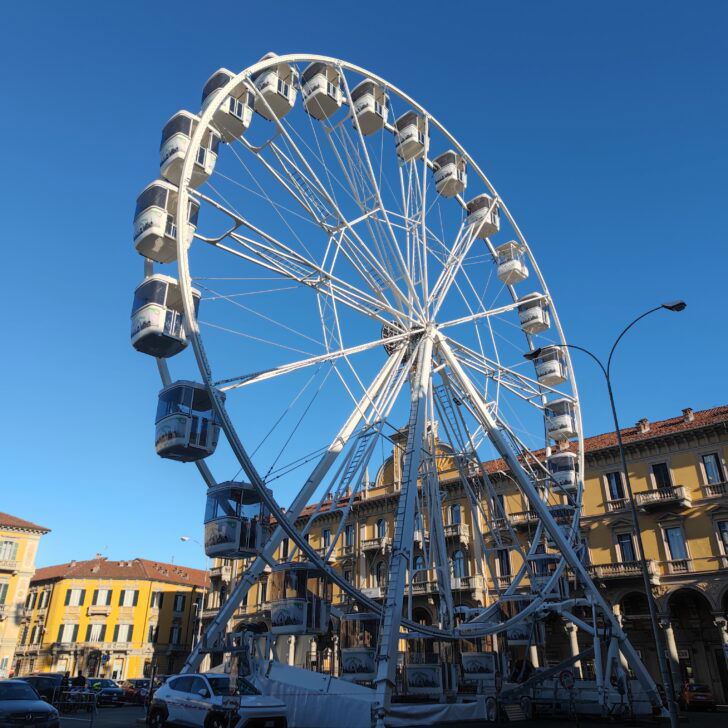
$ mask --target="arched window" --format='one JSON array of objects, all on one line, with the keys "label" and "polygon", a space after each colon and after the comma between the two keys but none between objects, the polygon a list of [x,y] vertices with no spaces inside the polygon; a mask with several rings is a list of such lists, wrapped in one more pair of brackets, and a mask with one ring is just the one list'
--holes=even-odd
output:
[{"label": "arched window", "polygon": [[380,518],[376,523],[376,532],[377,538],[382,539],[386,536],[386,530],[387,532],[386,523],[384,519]]},{"label": "arched window", "polygon": [[461,506],[458,504],[454,504],[450,506],[450,524],[456,525],[461,523]]},{"label": "arched window", "polygon": [[425,581],[426,577],[425,564],[423,556],[419,555],[415,559],[413,566],[413,581],[421,583]]},{"label": "arched window", "polygon": [[451,572],[453,577],[458,578],[465,576],[465,561],[463,552],[461,550],[457,550],[452,554],[451,561]]}]

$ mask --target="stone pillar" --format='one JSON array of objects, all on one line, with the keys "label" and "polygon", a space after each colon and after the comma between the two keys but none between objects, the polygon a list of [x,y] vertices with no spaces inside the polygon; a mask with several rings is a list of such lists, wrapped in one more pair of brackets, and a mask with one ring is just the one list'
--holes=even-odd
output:
[{"label": "stone pillar", "polygon": [[[677,690],[681,684],[680,668],[679,663],[679,657],[673,628],[668,616],[659,616],[659,624],[664,632],[667,651],[675,689]],[[658,654],[658,660],[663,660],[665,656]]]},{"label": "stone pillar", "polygon": [[333,640],[333,675],[338,677],[340,673],[339,658],[339,637],[336,635],[334,635]]},{"label": "stone pillar", "polygon": [[[573,657],[579,654],[580,650],[578,640],[578,628],[572,623],[565,624],[565,629],[568,635],[570,655]],[[573,671],[576,678],[581,678],[582,674],[582,668],[580,660],[578,660],[573,663]]]},{"label": "stone pillar", "polygon": [[532,644],[529,648],[529,659],[533,667],[536,668],[540,666],[539,662],[538,649],[536,644]]},{"label": "stone pillar", "polygon": [[726,661],[726,666],[728,669],[728,618],[721,614],[714,615],[713,621],[719,632],[723,649],[724,657]]},{"label": "stone pillar", "polygon": [[[612,608],[615,617],[621,629],[623,629],[623,617],[621,614],[621,608],[619,604],[614,604]],[[629,674],[629,665],[627,659],[620,649],[619,654],[620,664],[627,674]]]},{"label": "stone pillar", "polygon": [[293,635],[288,636],[288,666],[294,666],[295,664],[296,637]]}]

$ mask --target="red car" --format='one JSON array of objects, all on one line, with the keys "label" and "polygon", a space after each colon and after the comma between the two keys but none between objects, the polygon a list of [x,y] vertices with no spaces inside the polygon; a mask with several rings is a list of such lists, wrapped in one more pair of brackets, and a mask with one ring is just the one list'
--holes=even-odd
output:
[{"label": "red car", "polygon": [[127,679],[122,683],[121,687],[124,692],[125,701],[130,703],[141,704],[145,702],[149,692],[150,680],[146,678],[141,678],[137,679]]},{"label": "red car", "polygon": [[680,696],[680,705],[682,709],[687,710],[693,709],[715,711],[717,706],[715,698],[712,692],[706,684],[688,683],[683,686]]}]

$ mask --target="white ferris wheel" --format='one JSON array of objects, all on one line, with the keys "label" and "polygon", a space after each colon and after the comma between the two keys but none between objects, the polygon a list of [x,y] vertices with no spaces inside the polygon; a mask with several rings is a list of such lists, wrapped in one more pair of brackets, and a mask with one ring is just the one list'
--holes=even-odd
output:
[{"label": "white ferris wheel", "polygon": [[[550,251],[530,247],[506,205],[475,160],[427,109],[384,79],[348,62],[319,55],[269,55],[237,74],[220,68],[204,86],[200,113],[180,111],[163,128],[159,177],[138,196],[134,225],[134,246],[144,258],[144,281],[136,288],[132,319],[132,345],[156,358],[163,383],[156,419],[156,449],[162,457],[196,463],[209,488],[205,546],[209,555],[253,560],[202,642],[220,644],[229,618],[287,537],[299,558],[276,566],[281,587],[270,629],[278,634],[327,629],[332,584],[356,609],[377,619],[372,685],[383,706],[391,699],[399,640],[408,635],[458,642],[519,630],[534,640],[536,623],[551,611],[571,620],[574,589],[613,626],[611,633],[650,695],[655,688],[583,565],[578,527],[582,495],[583,443],[578,393],[555,303],[534,257]],[[393,440],[401,443],[395,518],[383,596],[376,600],[333,567],[331,556],[347,534],[347,518],[375,472],[383,479]],[[466,512],[457,516],[473,528],[470,561],[489,589],[483,604],[458,599],[457,573],[448,552],[440,479],[444,460],[459,481]],[[412,584],[423,569],[437,582],[437,620],[426,626],[412,619]],[[338,523],[323,551],[308,544],[307,530],[322,509],[338,512]],[[523,512],[505,513],[500,488],[505,479],[522,497]],[[507,580],[500,577],[495,554],[511,553],[517,566]],[[220,429],[230,449],[222,471],[214,474]],[[308,526],[299,532],[294,522],[308,505]],[[202,658],[198,650],[187,664],[193,670]],[[295,595],[296,578],[309,587]],[[238,464],[230,471],[230,451]],[[538,349],[535,361],[523,356]]]}]

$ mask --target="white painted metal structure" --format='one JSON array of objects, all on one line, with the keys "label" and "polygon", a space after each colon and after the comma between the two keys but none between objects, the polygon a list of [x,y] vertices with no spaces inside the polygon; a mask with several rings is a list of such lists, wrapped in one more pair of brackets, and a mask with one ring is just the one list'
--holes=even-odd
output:
[{"label": "white painted metal structure", "polygon": [[[611,678],[624,676],[621,651],[655,707],[660,704],[655,686],[581,561],[578,528],[582,489],[583,445],[579,399],[567,348],[563,350],[560,373],[546,381],[521,358],[525,350],[565,342],[554,303],[529,246],[500,196],[474,160],[426,109],[380,77],[344,61],[310,54],[268,55],[249,68],[216,81],[193,125],[176,178],[176,256],[156,256],[156,262],[176,262],[187,332],[199,374],[229,446],[222,466],[232,458],[277,524],[188,660],[187,670],[197,670],[205,652],[222,648],[228,623],[286,537],[321,584],[314,601],[311,588],[291,597],[307,612],[304,621],[281,617],[269,630],[276,635],[295,623],[296,634],[317,634],[326,629],[331,585],[336,585],[363,612],[378,619],[372,688],[357,687],[357,696],[372,706],[372,722],[394,725],[403,709],[394,696],[400,640],[472,641],[495,635],[527,648],[539,640],[538,620],[555,613],[585,633],[595,646],[596,693],[604,712],[619,699]],[[392,473],[398,497],[389,551],[380,555],[387,577],[371,587],[375,573],[354,578],[332,568],[330,560],[347,535],[353,499],[366,497],[368,472]],[[518,534],[516,514],[505,513],[495,481],[480,463],[498,458],[503,462],[503,475],[519,488],[531,526]],[[468,515],[444,508],[438,468],[444,453],[468,503]],[[418,574],[426,574],[437,597],[437,613],[429,624],[412,615]],[[230,98],[242,99],[257,112],[240,134],[225,129]],[[308,528],[322,512],[337,513],[338,523],[319,547],[308,542]],[[475,573],[466,575],[450,543],[466,522]],[[216,136],[223,139],[215,165],[204,183],[199,182],[199,154]],[[493,585],[484,604],[461,599],[466,580]],[[463,200],[464,178],[435,179],[447,161],[468,174],[469,201]],[[446,719],[448,708],[413,707],[419,723]],[[186,235],[188,205],[195,203],[202,213],[191,247]],[[449,717],[465,717],[481,705],[457,698]],[[299,492],[284,511],[274,494],[282,484]],[[276,673],[317,686],[318,676],[279,669]],[[196,461],[208,487],[217,487],[206,462]],[[436,145],[453,156],[435,163],[428,150]],[[400,455],[389,461],[381,449],[395,439]],[[164,386],[171,384],[166,360],[157,359]],[[301,532],[295,523],[308,504],[307,524]],[[295,606],[282,591],[280,610]],[[198,313],[192,285],[204,295]],[[516,287],[529,275],[529,293]],[[305,567],[278,566],[285,572]]]}]

